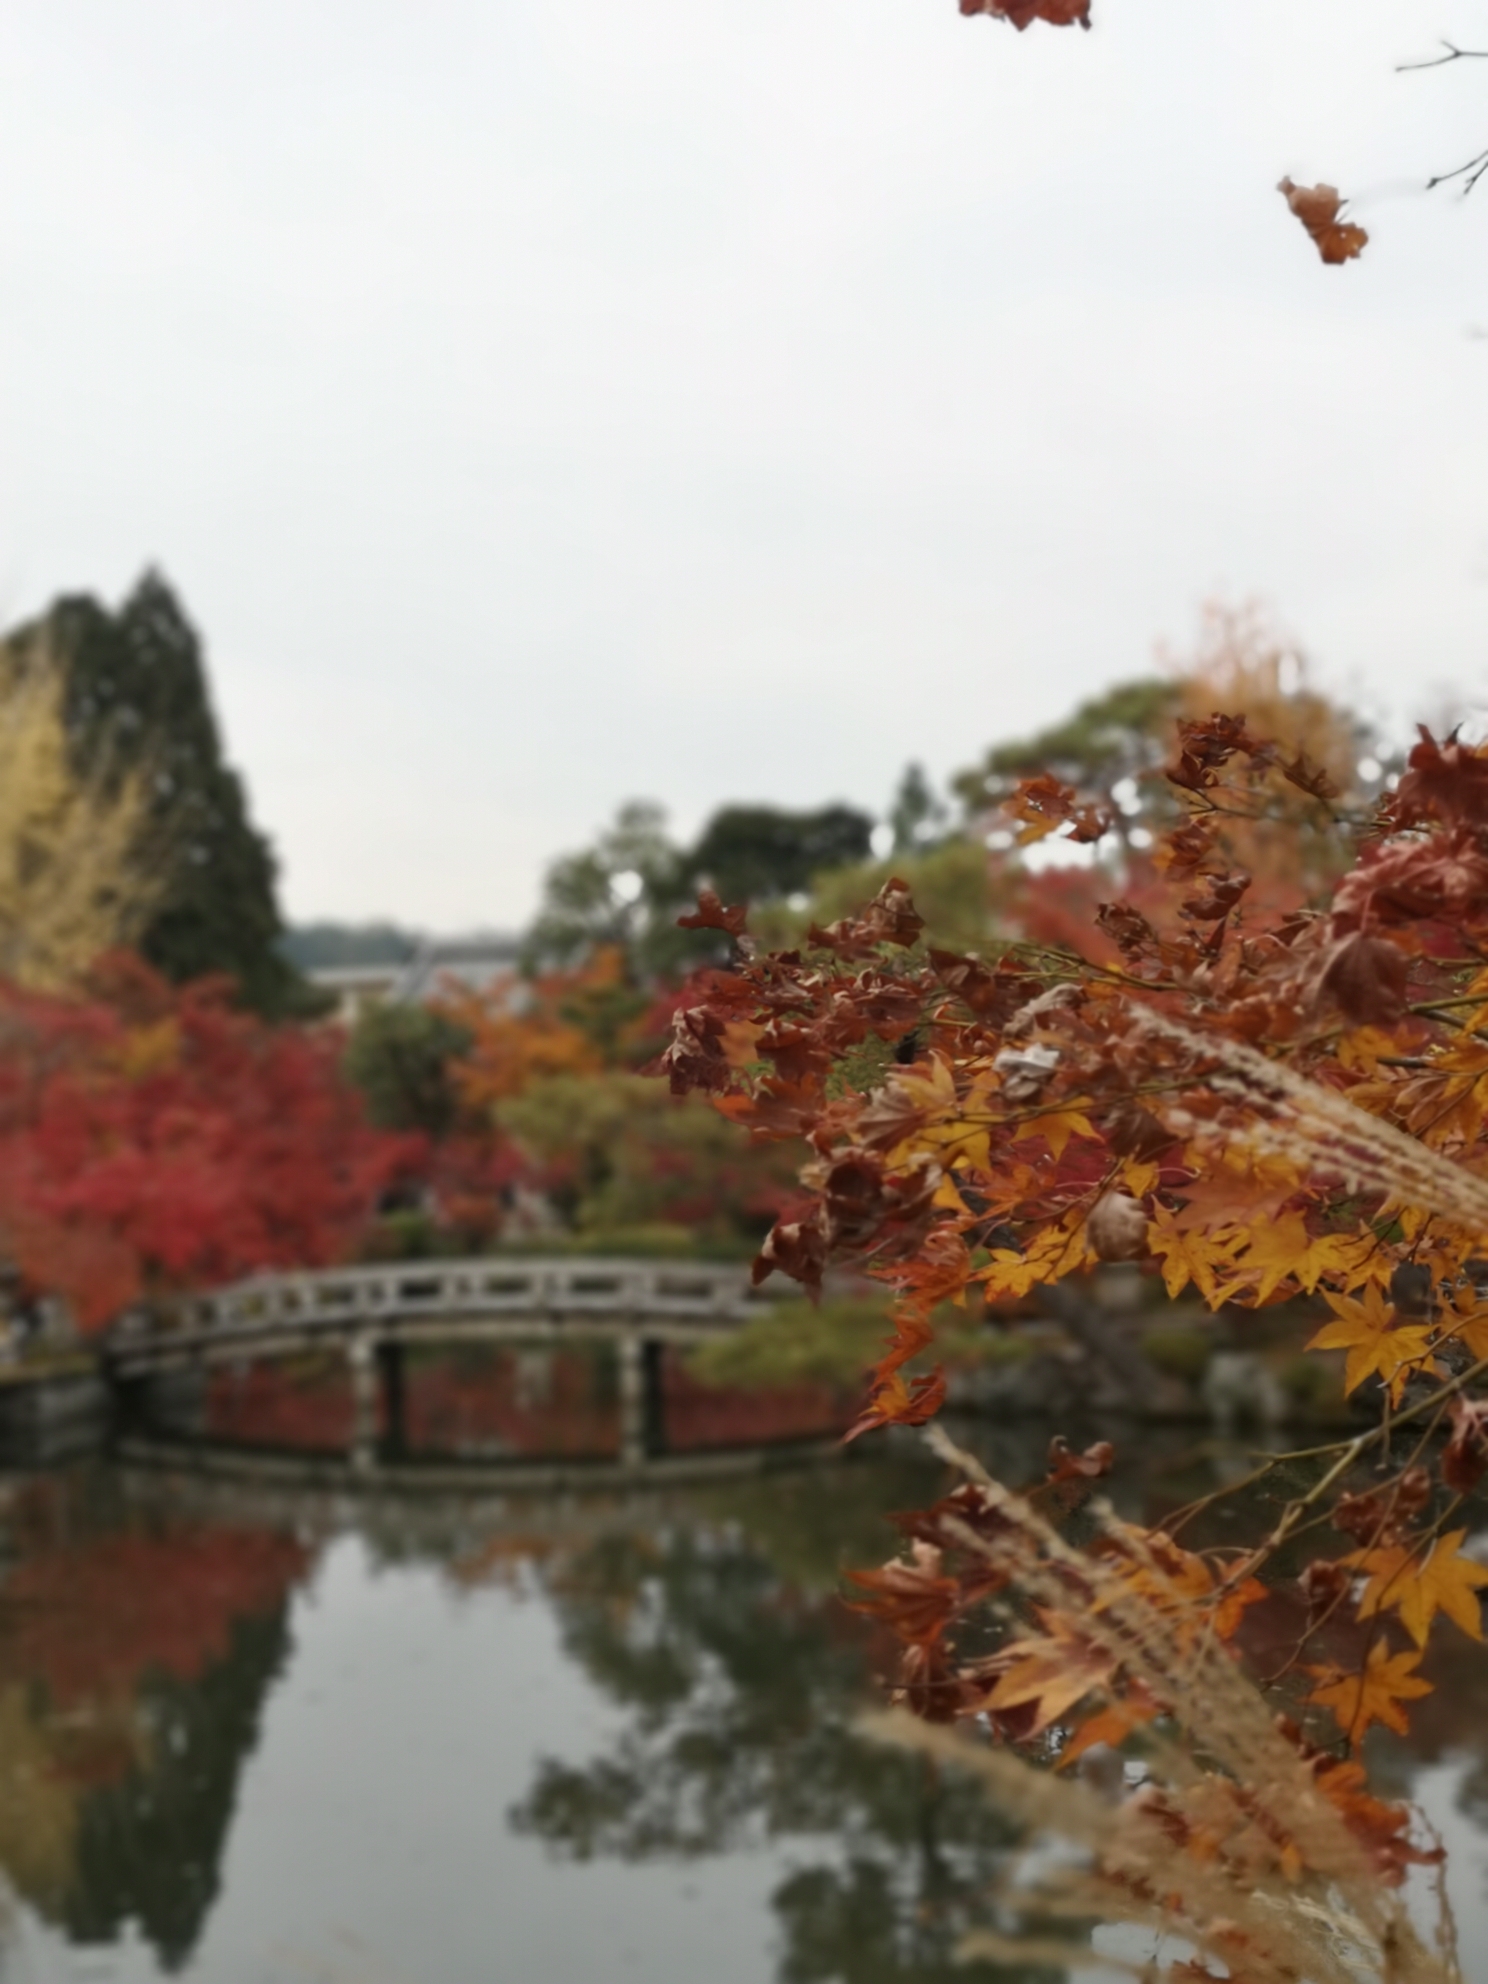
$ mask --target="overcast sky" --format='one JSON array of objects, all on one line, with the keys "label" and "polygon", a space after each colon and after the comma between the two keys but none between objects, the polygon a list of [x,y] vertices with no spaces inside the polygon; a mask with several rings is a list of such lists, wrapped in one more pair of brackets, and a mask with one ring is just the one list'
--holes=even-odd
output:
[{"label": "overcast sky", "polygon": [[[0,616],[14,620],[66,588],[119,596],[147,561],[163,567],[203,631],[228,744],[280,854],[291,915],[394,916],[436,929],[520,922],[554,853],[585,842],[626,796],[659,798],[687,832],[722,798],[884,803],[909,756],[941,776],[1189,638],[1206,595],[1268,599],[1331,682],[1400,719],[1488,701],[1488,346],[1488,184],[1471,202],[1415,189],[1488,143],[1488,64],[1397,76],[1441,34],[1488,46],[1488,0],[1096,0],[1092,34],[962,19],[953,0],[375,0],[21,0],[6,9],[7,112],[0,122]],[[1280,174],[1341,184],[1375,238],[1360,264],[1324,269],[1273,188]]]}]

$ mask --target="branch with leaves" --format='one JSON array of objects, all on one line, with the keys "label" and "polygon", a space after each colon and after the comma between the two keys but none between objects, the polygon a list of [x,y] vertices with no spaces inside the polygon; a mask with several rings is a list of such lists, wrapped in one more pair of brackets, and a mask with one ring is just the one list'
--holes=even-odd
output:
[{"label": "branch with leaves", "polygon": [[[1420,1662],[1440,1629],[1482,1637],[1478,1595],[1488,1573],[1466,1553],[1462,1503],[1488,1469],[1488,750],[1422,733],[1395,788],[1365,809],[1346,803],[1324,771],[1235,715],[1181,720],[1167,774],[1173,818],[1149,851],[1122,850],[1086,954],[1011,943],[986,958],[927,948],[908,890],[892,879],[859,914],[813,929],[797,951],[757,955],[742,910],[705,895],[693,920],[734,939],[735,968],[706,975],[678,1008],[662,1066],[677,1091],[701,1090],[755,1139],[801,1141],[806,1202],[774,1225],[755,1266],[818,1291],[832,1262],[852,1262],[894,1289],[896,1326],[851,1436],[934,1420],[945,1390],[931,1357],[939,1304],[1021,1298],[1126,1259],[1234,1314],[1310,1298],[1321,1312],[1310,1348],[1343,1356],[1343,1391],[1375,1424],[1310,1456],[1314,1476],[1253,1548],[1195,1548],[1176,1539],[1192,1511],[1151,1532],[1102,1517],[1094,1541],[1061,1544],[1059,1573],[998,1554],[1028,1509],[1062,1536],[1110,1454],[1053,1451],[1049,1479],[1022,1497],[978,1481],[907,1523],[912,1555],[860,1579],[865,1602],[902,1643],[899,1698],[933,1720],[978,1721],[1001,1741],[1068,1763],[1092,1747],[1181,1734],[1185,1711],[1149,1654],[1112,1643],[1102,1581],[1116,1576],[1190,1645],[1218,1652],[1283,1720],[1289,1747],[1389,1881],[1421,1851],[1404,1812],[1365,1793],[1356,1750],[1372,1724],[1401,1730],[1431,1684]],[[1098,798],[1035,775],[1005,800],[1022,837],[1110,842]],[[1258,838],[1323,832],[1336,843],[1335,880],[1301,906],[1254,884]],[[993,1652],[968,1624],[991,1605],[1005,1620]],[[1233,1977],[1269,1977],[1267,1970],[1227,1955]]]}]

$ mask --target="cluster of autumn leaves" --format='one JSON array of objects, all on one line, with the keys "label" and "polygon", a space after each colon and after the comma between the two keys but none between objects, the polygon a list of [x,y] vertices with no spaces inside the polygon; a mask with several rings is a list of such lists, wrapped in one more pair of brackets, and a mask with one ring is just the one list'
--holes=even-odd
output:
[{"label": "cluster of autumn leaves", "polygon": [[[1318,767],[1225,714],[1181,723],[1166,778],[1174,812],[1147,855],[1128,855],[1083,949],[1015,942],[989,958],[926,949],[908,892],[891,880],[871,904],[784,954],[755,955],[742,912],[704,895],[695,919],[733,936],[736,968],[711,975],[676,1013],[664,1065],[676,1090],[700,1089],[756,1139],[803,1142],[802,1199],[772,1230],[756,1266],[819,1289],[830,1262],[851,1260],[895,1288],[897,1324],[855,1431],[931,1420],[945,1395],[940,1373],[923,1368],[938,1304],[1018,1298],[1112,1260],[1144,1261],[1174,1295],[1189,1289],[1234,1316],[1309,1297],[1320,1311],[1311,1346],[1341,1359],[1359,1430],[1310,1457],[1314,1477],[1249,1549],[1189,1549],[1177,1521],[1158,1533],[1104,1528],[1095,1553],[1181,1616],[1193,1644],[1228,1647],[1288,1717],[1300,1752],[1389,1873],[1404,1865],[1404,1814],[1369,1800],[1349,1755],[1373,1723],[1399,1730],[1429,1683],[1420,1661],[1441,1623],[1481,1639],[1478,1593],[1488,1572],[1467,1554],[1463,1504],[1488,1469],[1488,1264],[1488,751],[1422,734],[1396,787],[1367,808],[1347,801]],[[913,1555],[863,1579],[867,1602],[901,1642],[903,1696],[930,1716],[984,1716],[1011,1741],[1057,1742],[1066,1759],[1164,1714],[1162,1691],[1093,1644],[1080,1593],[1028,1611],[1029,1631],[972,1654],[956,1651],[964,1625],[1006,1581],[978,1543],[976,1491],[971,1486],[909,1524]],[[1023,783],[1008,804],[1022,838],[1099,839],[1108,829],[1098,801],[1043,777]],[[1337,856],[1313,900],[1257,887],[1241,856],[1269,859],[1289,840]],[[1059,1452],[1035,1497],[1080,1503],[1110,1455]]]}]

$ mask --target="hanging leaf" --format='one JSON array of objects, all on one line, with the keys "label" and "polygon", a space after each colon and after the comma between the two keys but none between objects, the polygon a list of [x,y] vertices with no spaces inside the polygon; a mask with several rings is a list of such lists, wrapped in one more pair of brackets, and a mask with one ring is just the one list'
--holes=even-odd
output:
[{"label": "hanging leaf", "polygon": [[1339,215],[1344,202],[1336,188],[1323,184],[1310,187],[1298,187],[1288,176],[1279,181],[1278,189],[1317,247],[1322,260],[1329,264],[1340,264],[1359,256],[1369,239],[1367,232],[1355,223],[1340,220]]},{"label": "hanging leaf", "polygon": [[985,15],[1010,21],[1020,32],[1038,20],[1057,26],[1079,25],[1087,30],[1091,25],[1090,12],[1092,0],[960,0],[960,11],[963,16]]}]

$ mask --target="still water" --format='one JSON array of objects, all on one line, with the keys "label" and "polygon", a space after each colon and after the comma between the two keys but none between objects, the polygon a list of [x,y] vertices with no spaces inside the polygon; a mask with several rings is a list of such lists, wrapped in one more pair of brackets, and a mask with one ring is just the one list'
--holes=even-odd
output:
[{"label": "still water", "polygon": [[[911,1449],[853,1463],[664,1492],[523,1499],[342,1496],[240,1486],[102,1461],[0,1481],[0,1865],[5,1881],[0,1973],[7,1981],[207,1979],[212,1984],[570,1984],[643,1978],[647,1984],[1053,1984],[1059,1972],[958,1967],[951,1954],[1008,1831],[975,1792],[856,1735],[853,1715],[872,1693],[873,1648],[837,1596],[842,1566],[880,1561],[893,1545],[882,1512],[929,1500],[942,1477]],[[1462,1637],[1408,1749],[1392,1741],[1374,1760],[1389,1788],[1415,1790],[1447,1837],[1468,1977],[1488,1977],[1488,1661]],[[1117,1490],[1130,1512],[1154,1514],[1209,1482],[1225,1458],[1207,1449],[1162,1453],[1147,1436]],[[1036,1471],[1038,1435],[1022,1455],[982,1431],[970,1438],[1014,1477]]]}]

